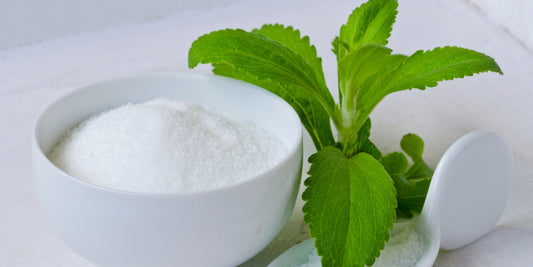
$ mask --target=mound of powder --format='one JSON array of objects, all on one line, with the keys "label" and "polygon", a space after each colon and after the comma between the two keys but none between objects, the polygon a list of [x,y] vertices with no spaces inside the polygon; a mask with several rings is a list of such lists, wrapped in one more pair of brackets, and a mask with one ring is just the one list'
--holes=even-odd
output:
[{"label": "mound of powder", "polygon": [[414,225],[406,227],[402,230],[394,234],[392,234],[383,251],[381,251],[380,256],[376,260],[373,266],[378,267],[386,267],[391,266],[406,267],[415,266],[422,255],[424,251],[424,243],[423,236],[414,229]]},{"label": "mound of powder", "polygon": [[[389,241],[385,244],[385,248],[380,252],[380,256],[376,260],[373,267],[388,267],[392,266],[399,267],[410,267],[415,266],[418,260],[422,256],[424,249],[424,243],[423,236],[414,230],[414,225],[409,225],[391,235]],[[294,265],[293,267],[321,267],[321,257],[317,255],[317,250],[313,250],[313,253],[308,255],[308,262],[301,265]]]},{"label": "mound of powder", "polygon": [[93,116],[68,132],[48,156],[55,165],[72,176],[96,185],[127,191],[160,193],[189,192],[201,191],[225,186],[239,182],[263,172],[278,162],[285,154],[287,149],[279,140],[252,124],[237,121],[189,102],[179,102],[166,99],[155,99],[141,104],[128,104],[106,112]]}]

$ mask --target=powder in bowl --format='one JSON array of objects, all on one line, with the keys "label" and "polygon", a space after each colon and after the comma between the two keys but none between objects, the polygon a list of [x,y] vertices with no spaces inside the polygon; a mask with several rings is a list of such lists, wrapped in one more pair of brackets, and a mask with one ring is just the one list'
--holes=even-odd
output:
[{"label": "powder in bowl", "polygon": [[192,192],[202,191],[234,184],[261,173],[277,163],[287,152],[285,145],[272,135],[249,123],[240,122],[189,102],[180,102],[161,98],[139,104],[128,104],[93,116],[68,132],[64,136],[48,156],[55,165],[70,175],[93,184],[125,191],[159,193]]}]

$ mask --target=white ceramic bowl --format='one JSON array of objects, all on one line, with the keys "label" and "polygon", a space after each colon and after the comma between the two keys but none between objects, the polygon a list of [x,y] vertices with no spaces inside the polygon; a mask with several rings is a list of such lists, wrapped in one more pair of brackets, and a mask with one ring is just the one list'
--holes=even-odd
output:
[{"label": "white ceramic bowl", "polygon": [[[265,90],[243,82],[216,76],[184,73],[180,74],[159,74],[107,82],[77,90],[51,104],[40,116],[35,125],[33,143],[33,168],[36,187],[43,209],[56,232],[73,250],[89,261],[102,266],[235,266],[254,256],[272,241],[286,223],[293,209],[301,174],[302,152],[302,129],[298,117],[291,107],[281,99]],[[144,102],[157,97],[164,97],[177,100],[187,100],[241,117],[252,122],[275,135],[288,146],[288,153],[279,163],[266,172],[234,185],[202,192],[166,194],[132,193],[96,186],[71,177],[52,164],[46,156],[66,131],[95,113],[124,104]]]}]

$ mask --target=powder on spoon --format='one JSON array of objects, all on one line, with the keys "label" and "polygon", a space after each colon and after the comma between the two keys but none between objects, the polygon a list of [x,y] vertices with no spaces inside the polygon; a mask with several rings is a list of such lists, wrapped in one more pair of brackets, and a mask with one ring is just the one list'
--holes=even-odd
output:
[{"label": "powder on spoon", "polygon": [[392,234],[389,240],[385,245],[384,250],[380,252],[380,257],[376,259],[373,267],[384,267],[391,266],[406,267],[415,266],[424,251],[424,243],[423,236],[414,229],[414,223],[412,226],[408,226],[396,233]]},{"label": "powder on spoon", "polygon": [[243,123],[188,102],[179,102],[166,99],[156,99],[142,104],[128,104],[106,112],[93,116],[68,132],[48,156],[55,165],[70,175],[93,184],[116,189],[135,192],[169,193],[178,192],[196,192],[234,184],[261,173],[278,162],[285,154],[287,149],[278,139],[250,123]]},{"label": "powder on spoon", "polygon": [[[389,240],[385,245],[385,248],[381,251],[379,256],[372,267],[388,267],[392,266],[399,267],[410,267],[415,266],[422,254],[424,249],[424,241],[422,235],[415,231],[413,224],[406,226],[404,225],[403,229],[392,233]],[[294,265],[298,267],[321,267],[321,258],[314,249],[312,254],[308,254],[308,262],[302,265]]]}]

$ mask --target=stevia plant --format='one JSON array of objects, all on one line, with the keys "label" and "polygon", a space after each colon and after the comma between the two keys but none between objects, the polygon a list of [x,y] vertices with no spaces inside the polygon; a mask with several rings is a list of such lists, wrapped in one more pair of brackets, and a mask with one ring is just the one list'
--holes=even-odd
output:
[{"label": "stevia plant", "polygon": [[[301,37],[299,30],[281,25],[264,25],[260,28],[249,31],[238,29],[226,29],[212,32],[197,38],[189,51],[189,67],[193,68],[201,63],[211,63],[215,74],[242,80],[262,87],[280,96],[294,108],[312,139],[317,150],[308,160],[311,164],[302,197],[305,202],[303,208],[304,220],[308,225],[323,266],[357,266],[372,265],[387,241],[397,215],[408,217],[421,211],[433,171],[422,160],[423,140],[414,134],[405,135],[401,141],[401,148],[406,153],[394,152],[384,156],[370,140],[370,113],[385,96],[394,92],[415,88],[423,90],[427,87],[434,87],[440,81],[468,76],[489,71],[503,73],[493,58],[475,51],[459,47],[445,46],[426,51],[420,50],[411,55],[393,54],[391,49],[386,47],[396,17],[398,4],[396,0],[370,0],[354,10],[332,43],[337,62],[339,103],[335,102],[325,82],[321,59],[307,36]],[[332,134],[331,121],[338,132],[337,137]],[[406,154],[413,160],[409,167]]]}]

